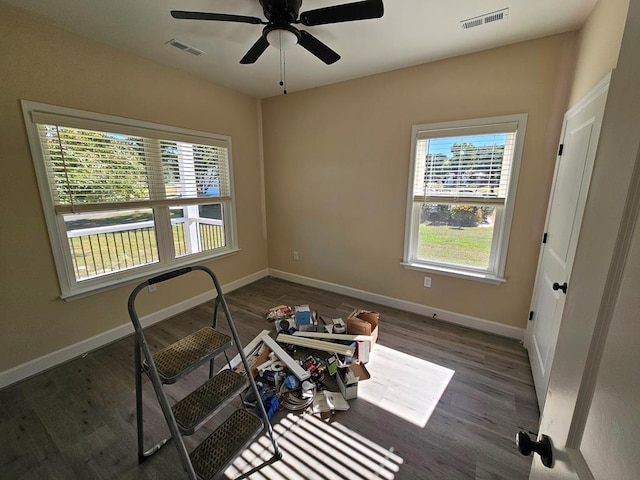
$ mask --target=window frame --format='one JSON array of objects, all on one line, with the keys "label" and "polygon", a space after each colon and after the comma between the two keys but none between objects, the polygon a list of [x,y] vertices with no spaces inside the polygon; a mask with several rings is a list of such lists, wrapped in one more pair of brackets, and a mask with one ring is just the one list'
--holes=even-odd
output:
[{"label": "window frame", "polygon": [[[509,115],[425,124],[413,125],[411,135],[411,151],[409,177],[407,192],[407,206],[405,224],[405,234],[403,258],[401,265],[409,269],[498,284],[506,281],[505,275],[506,261],[517,190],[517,185],[524,144],[528,114],[524,113]],[[420,211],[414,199],[414,187],[416,175],[417,160],[416,156],[419,137],[426,131],[460,129],[460,135],[473,134],[473,130],[491,125],[502,124],[506,125],[517,123],[507,191],[503,206],[496,205],[496,220],[492,239],[489,265],[486,269],[444,262],[430,261],[417,258],[420,217]],[[474,203],[468,199],[461,199],[460,204],[465,205]],[[433,201],[428,203],[438,204],[438,197],[431,197]],[[451,197],[444,197],[449,204]]]},{"label": "window frame", "polygon": [[[22,109],[50,242],[56,268],[62,299],[69,300],[100,292],[174,269],[238,252],[236,215],[235,210],[235,192],[233,176],[232,145],[230,136],[172,126],[42,103],[22,100]],[[212,204],[221,204],[226,246],[212,250],[179,256],[175,256],[169,210],[177,199],[165,199],[162,205],[155,205],[153,200],[148,206],[138,207],[152,210],[158,250],[158,262],[137,266],[77,281],[68,241],[64,218],[65,213],[56,211],[37,123],[31,118],[33,113],[73,117],[109,131],[107,126],[114,125],[130,130],[151,130],[167,135],[167,140],[178,141],[182,138],[198,139],[205,143],[226,145],[230,193],[225,197],[203,197],[177,200],[182,206]],[[110,212],[119,209],[104,209]]]}]

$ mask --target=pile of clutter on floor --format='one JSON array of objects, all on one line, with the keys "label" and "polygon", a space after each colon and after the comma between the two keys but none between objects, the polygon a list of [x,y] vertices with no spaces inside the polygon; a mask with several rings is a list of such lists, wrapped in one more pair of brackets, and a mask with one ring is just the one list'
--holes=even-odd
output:
[{"label": "pile of clutter on floor", "polygon": [[[268,330],[264,330],[243,349],[259,389],[269,419],[280,409],[295,411],[311,411],[315,413],[335,412],[349,409],[348,401],[357,397],[358,382],[371,378],[365,366],[369,359],[370,353],[378,337],[379,313],[357,309],[352,312],[345,321],[341,318],[322,318],[307,305],[290,306],[278,305],[267,312],[266,319],[272,321],[277,335],[275,341]],[[239,355],[231,361],[231,367],[241,371],[242,367]],[[246,405],[255,406],[256,397],[248,394],[244,400]]]}]

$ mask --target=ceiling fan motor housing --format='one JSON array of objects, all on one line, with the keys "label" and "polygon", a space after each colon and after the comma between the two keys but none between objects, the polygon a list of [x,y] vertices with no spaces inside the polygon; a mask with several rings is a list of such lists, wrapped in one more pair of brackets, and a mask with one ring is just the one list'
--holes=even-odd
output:
[{"label": "ceiling fan motor housing", "polygon": [[260,0],[260,3],[263,9],[265,17],[271,22],[276,23],[284,23],[282,24],[294,23],[298,20],[299,12],[302,4],[302,0]]}]

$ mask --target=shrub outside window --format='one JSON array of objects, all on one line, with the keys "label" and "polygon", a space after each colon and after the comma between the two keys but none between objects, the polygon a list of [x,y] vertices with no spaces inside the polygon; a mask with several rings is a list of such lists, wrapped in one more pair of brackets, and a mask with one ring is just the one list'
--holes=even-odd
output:
[{"label": "shrub outside window", "polygon": [[232,180],[229,137],[31,102],[23,101],[23,110],[63,298],[71,297],[237,250],[233,209]]},{"label": "shrub outside window", "polygon": [[510,227],[527,116],[522,114],[506,116],[414,126],[412,132],[412,153],[403,263],[406,267],[495,282],[504,281],[504,272]]}]

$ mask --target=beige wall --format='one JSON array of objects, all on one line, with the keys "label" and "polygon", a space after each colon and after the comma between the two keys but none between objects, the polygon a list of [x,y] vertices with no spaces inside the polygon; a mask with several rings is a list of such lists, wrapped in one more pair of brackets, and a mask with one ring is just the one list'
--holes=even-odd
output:
[{"label": "beige wall", "polygon": [[575,74],[569,105],[574,105],[592,89],[603,77],[616,67],[630,0],[599,0],[592,11],[579,34]]},{"label": "beige wall", "polygon": [[[526,325],[562,116],[566,108],[574,55],[575,34],[564,34],[370,77],[264,100],[263,105],[269,260],[270,268],[517,327]],[[424,273],[405,269],[400,264],[403,252],[411,126],[417,124],[502,115],[527,112],[529,116],[506,268],[507,283],[496,285],[432,274],[432,289],[422,287]],[[291,251],[300,251],[300,261],[293,261]]]},{"label": "beige wall", "polygon": [[[0,277],[2,332],[0,336],[0,372],[129,322],[126,306],[130,285],[70,302],[62,301],[55,271],[19,101],[25,99],[228,135],[232,136],[240,253],[206,264],[216,270],[223,285],[267,268],[266,240],[262,230],[260,166],[259,162],[257,101],[252,98],[140,58],[62,31],[10,9],[0,6],[0,29],[3,39],[0,50],[0,159],[3,169],[0,186],[3,202],[1,228]],[[169,289],[164,284],[142,305],[141,313],[145,314],[209,289],[211,284],[192,279]]]}]

